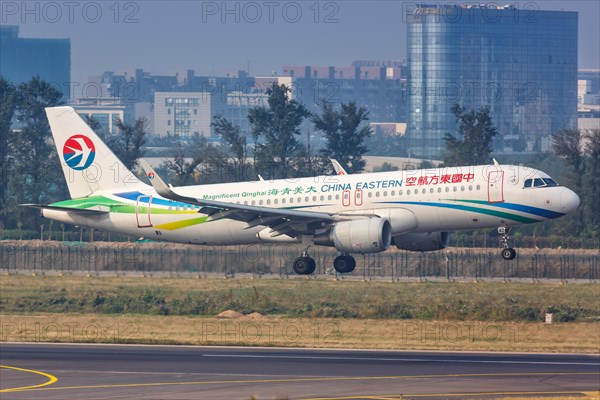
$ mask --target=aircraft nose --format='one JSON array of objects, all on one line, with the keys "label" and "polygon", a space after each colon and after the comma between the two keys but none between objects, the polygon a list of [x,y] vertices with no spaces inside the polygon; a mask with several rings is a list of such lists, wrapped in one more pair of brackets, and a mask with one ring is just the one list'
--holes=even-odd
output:
[{"label": "aircraft nose", "polygon": [[561,195],[561,203],[564,213],[570,213],[575,211],[580,204],[580,199],[578,195],[570,189],[564,188],[564,189]]}]

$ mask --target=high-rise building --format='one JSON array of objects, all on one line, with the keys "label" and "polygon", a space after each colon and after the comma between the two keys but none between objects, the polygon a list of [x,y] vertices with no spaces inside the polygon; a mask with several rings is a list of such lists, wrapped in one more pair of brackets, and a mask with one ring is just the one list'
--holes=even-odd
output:
[{"label": "high-rise building", "polygon": [[329,66],[323,67],[307,65],[299,66],[283,66],[283,75],[293,79],[292,87],[295,99],[301,101],[310,112],[318,113],[320,109],[320,103],[324,101],[337,104],[355,101],[358,106],[364,106],[369,112],[370,120],[378,122],[402,122],[406,120],[405,109],[406,102],[405,97],[406,65],[399,61],[377,60],[356,61],[350,66]]},{"label": "high-rise building", "polygon": [[456,132],[456,120],[450,109],[455,103],[468,108],[490,107],[493,122],[499,134],[494,144],[496,150],[507,152],[542,151],[549,136],[561,129],[577,127],[577,42],[578,16],[576,12],[548,11],[533,9],[522,10],[511,6],[459,5],[438,5],[420,4],[407,14],[407,30],[408,44],[407,57],[409,73],[407,90],[408,102],[408,120],[407,137],[411,153],[425,157],[436,158],[442,156],[444,149],[443,134]]},{"label": "high-rise building", "polygon": [[0,74],[9,81],[17,84],[29,81],[34,76],[38,75],[42,79],[48,82],[63,93],[65,101],[70,98],[71,84],[71,62],[70,58],[71,52],[70,39],[23,38],[19,36],[19,26],[0,26]]}]

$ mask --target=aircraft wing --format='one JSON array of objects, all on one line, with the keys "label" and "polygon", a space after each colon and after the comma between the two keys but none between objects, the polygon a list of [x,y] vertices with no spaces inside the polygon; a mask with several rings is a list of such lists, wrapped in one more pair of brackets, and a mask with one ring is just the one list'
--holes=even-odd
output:
[{"label": "aircraft wing", "polygon": [[176,189],[169,187],[146,161],[142,159],[140,164],[157,193],[161,196],[168,199],[201,206],[200,212],[209,215],[208,221],[225,218],[243,221],[248,224],[247,229],[261,225],[270,227],[272,238],[283,234],[295,237],[299,234],[314,234],[316,230],[322,229],[339,220],[352,218],[356,216],[348,216],[338,215],[322,212],[293,210],[287,209],[248,205],[226,202],[202,199],[188,196],[177,193]]}]

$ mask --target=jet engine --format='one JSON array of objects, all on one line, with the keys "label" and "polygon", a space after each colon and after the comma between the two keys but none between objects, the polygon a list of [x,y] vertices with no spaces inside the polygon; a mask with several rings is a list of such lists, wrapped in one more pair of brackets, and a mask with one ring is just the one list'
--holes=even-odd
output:
[{"label": "jet engine", "polygon": [[426,232],[424,233],[411,233],[402,235],[394,236],[393,241],[397,248],[404,250],[415,251],[434,251],[443,249],[447,247],[449,240],[449,232]]},{"label": "jet engine", "polygon": [[391,224],[386,218],[372,217],[370,218],[360,219],[341,222],[336,223],[333,228],[324,233],[316,235],[313,240],[315,244],[329,246],[334,246],[338,251],[346,253],[358,253],[363,254],[381,252],[387,250],[391,243]]}]

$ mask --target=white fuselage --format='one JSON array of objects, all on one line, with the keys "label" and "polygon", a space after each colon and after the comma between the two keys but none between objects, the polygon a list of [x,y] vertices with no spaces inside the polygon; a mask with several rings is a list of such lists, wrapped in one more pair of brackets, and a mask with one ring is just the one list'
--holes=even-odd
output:
[{"label": "white fuselage", "polygon": [[[508,165],[476,166],[331,176],[181,187],[176,189],[180,194],[201,199],[268,207],[341,214],[378,215],[389,219],[394,235],[408,233],[449,231],[513,226],[556,218],[574,210],[580,204],[577,195],[565,187],[549,185],[524,187],[526,180],[550,178],[541,171],[525,167]],[[66,211],[43,210],[45,217],[72,224],[88,226],[102,230],[144,237],[149,239],[185,243],[222,245],[270,242],[294,242],[302,239],[284,235],[273,238],[259,233],[267,228],[263,225],[248,228],[247,222],[224,218],[208,221],[198,206],[177,202],[159,197],[151,186],[142,186],[140,190],[124,193],[103,193],[83,199],[71,200],[80,204],[76,207],[103,207],[111,212],[92,216],[86,216]]]}]

